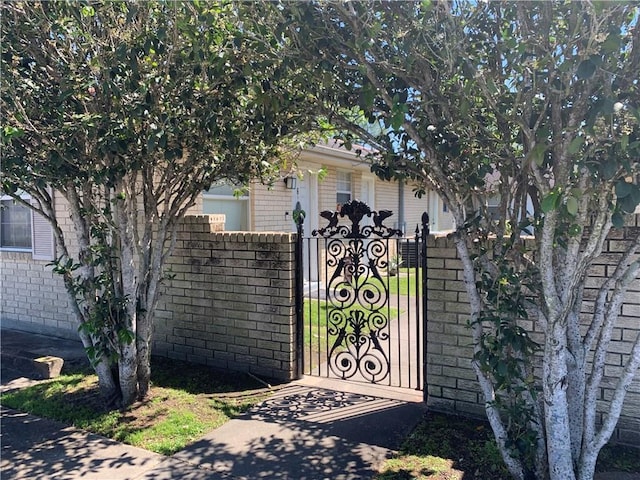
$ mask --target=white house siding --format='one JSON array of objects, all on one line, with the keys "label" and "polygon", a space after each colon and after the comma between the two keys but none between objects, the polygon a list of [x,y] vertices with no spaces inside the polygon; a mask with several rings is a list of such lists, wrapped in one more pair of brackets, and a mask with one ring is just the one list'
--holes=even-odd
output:
[{"label": "white house siding", "polygon": [[[320,145],[316,147],[302,151],[297,164],[297,185],[295,189],[286,189],[283,179],[278,180],[270,187],[257,183],[250,185],[249,202],[249,220],[245,230],[251,231],[266,232],[282,231],[287,232],[295,230],[292,212],[298,200],[306,212],[305,233],[309,234],[315,228],[321,227],[325,222],[319,215],[323,210],[335,211],[337,206],[337,172],[342,171],[351,173],[351,198],[367,201],[374,210],[389,209],[395,214],[387,223],[392,227],[404,229],[407,235],[413,236],[417,225],[421,223],[422,214],[428,210],[430,196],[426,195],[419,199],[415,196],[414,186],[410,184],[404,186],[403,201],[404,211],[401,217],[399,197],[400,193],[398,181],[381,181],[370,172],[370,166],[353,153],[333,146]],[[434,220],[445,219],[444,227],[432,223],[432,230],[442,230],[451,226],[445,215],[434,215]],[[363,186],[367,181],[371,182],[366,199],[361,198],[364,193]],[[215,205],[211,203],[205,213],[222,213],[210,208]],[[239,224],[231,219],[227,219],[227,225]],[[229,202],[235,201],[230,197]],[[321,170],[324,174],[318,175]]]},{"label": "white house siding", "polygon": [[318,182],[318,206],[319,212],[326,211],[324,210],[335,211],[337,204],[336,199],[337,179],[337,175],[335,171],[329,170],[324,178]]},{"label": "white house siding", "polygon": [[[390,219],[389,226],[396,228],[404,228],[405,236],[413,236],[415,233],[416,226],[421,224],[422,214],[428,210],[428,197],[426,194],[420,199],[415,196],[413,184],[406,184],[403,189],[404,209],[403,219],[400,218],[399,185],[396,181],[391,182],[387,181],[377,180],[375,184],[376,194],[376,210],[386,209],[392,211],[393,215]],[[402,221],[403,225],[398,223]]]},{"label": "white house siding", "polygon": [[417,226],[421,225],[423,213],[428,211],[428,194],[423,195],[422,198],[415,197],[414,186],[409,184],[404,186],[404,215],[406,228],[405,233],[406,236],[411,236],[415,235],[415,231]]},{"label": "white house siding", "polygon": [[[295,189],[291,190],[285,188],[284,181],[278,182],[271,188],[258,184],[252,185],[250,190],[251,214],[251,229],[260,232],[292,231],[296,228],[291,216],[297,200],[301,200],[301,190],[307,182],[317,182],[317,209],[318,217],[314,225],[322,226],[324,220],[319,219],[319,212],[326,210],[334,211],[337,205],[336,192],[337,173],[339,169],[332,166],[326,167],[322,163],[307,162],[299,165],[302,177],[297,179],[297,185]],[[358,198],[361,187],[361,172],[351,171],[351,179],[352,199]],[[317,176],[317,172],[322,168],[326,168],[327,174],[320,180]],[[308,211],[305,225],[313,224]]]},{"label": "white house siding", "polygon": [[398,208],[399,204],[398,199],[398,184],[395,182],[384,181],[377,179],[375,183],[375,210],[390,210],[393,212],[393,216],[389,218],[387,222],[388,226],[395,228],[398,227],[397,223],[399,220],[399,213]]},{"label": "white house siding", "polygon": [[431,228],[431,232],[444,232],[453,230],[455,227],[455,223],[453,217],[449,212],[445,211],[445,207],[443,201],[435,192],[428,192],[429,206],[429,212]]}]

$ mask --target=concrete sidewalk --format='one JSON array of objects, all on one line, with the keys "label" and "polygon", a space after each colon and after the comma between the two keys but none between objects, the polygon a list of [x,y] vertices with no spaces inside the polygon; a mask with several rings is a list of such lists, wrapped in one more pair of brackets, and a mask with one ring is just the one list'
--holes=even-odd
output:
[{"label": "concrete sidewalk", "polygon": [[0,463],[0,477],[8,479],[62,479],[129,480],[146,478],[159,480],[177,478],[200,479],[215,478],[194,466],[92,434],[54,422],[11,410],[2,408],[0,413],[2,417],[2,451]]},{"label": "concrete sidewalk", "polygon": [[[22,479],[184,479],[189,480],[212,479],[249,479],[270,478],[305,480],[326,479],[351,480],[372,478],[383,461],[395,451],[404,437],[419,420],[425,409],[419,392],[378,388],[363,389],[359,386],[343,382],[328,383],[320,379],[309,378],[280,389],[271,397],[242,416],[232,420],[171,457],[165,457],[53,422],[3,408],[1,432],[2,450],[0,472],[1,478]],[[7,330],[2,330],[3,359],[15,347],[40,355],[53,354],[66,357],[65,361],[81,361],[77,354],[84,353],[79,342]],[[18,388],[32,381],[4,368],[3,362],[2,389]]]}]

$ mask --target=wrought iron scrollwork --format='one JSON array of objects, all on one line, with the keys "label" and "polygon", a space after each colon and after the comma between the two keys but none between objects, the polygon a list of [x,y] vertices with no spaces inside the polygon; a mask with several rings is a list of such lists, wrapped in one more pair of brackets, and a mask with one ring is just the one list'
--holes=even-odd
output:
[{"label": "wrought iron scrollwork", "polygon": [[[388,210],[372,211],[366,203],[357,200],[353,200],[341,206],[340,211],[324,211],[319,214],[329,222],[325,227],[312,232],[312,236],[320,236],[326,238],[331,238],[339,235],[345,238],[370,238],[372,235],[380,238],[388,238],[402,235],[402,231],[383,225],[383,222],[393,214]],[[361,226],[360,224],[365,216],[369,217],[373,219],[373,225],[367,225]],[[339,219],[346,217],[350,220],[350,224],[339,225]]]},{"label": "wrought iron scrollwork", "polygon": [[[388,311],[389,293],[387,284],[382,273],[389,265],[389,237],[402,235],[401,231],[387,227],[382,223],[393,214],[389,210],[373,211],[363,202],[353,201],[342,206],[339,212],[322,212],[321,216],[330,222],[325,227],[313,232],[313,236],[321,236],[328,239],[326,247],[326,263],[329,272],[326,290],[329,344],[328,359],[329,366],[334,374],[344,379],[359,375],[371,383],[378,383],[390,375],[389,349],[385,347],[390,336]],[[364,216],[372,218],[374,224],[361,226]],[[339,220],[346,217],[350,220],[350,224],[340,225]]]}]

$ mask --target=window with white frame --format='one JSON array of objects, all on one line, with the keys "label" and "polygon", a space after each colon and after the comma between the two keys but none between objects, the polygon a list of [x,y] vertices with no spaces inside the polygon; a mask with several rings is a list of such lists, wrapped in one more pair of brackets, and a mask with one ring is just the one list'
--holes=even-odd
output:
[{"label": "window with white frame", "polygon": [[351,201],[352,197],[352,174],[349,172],[339,171],[337,172],[336,193],[336,199],[337,205],[336,210],[340,210],[342,205]]},{"label": "window with white frame", "polygon": [[32,221],[31,210],[27,207],[4,195],[0,201],[0,248],[31,251],[32,247]]},{"label": "window with white frame", "polygon": [[[5,195],[0,197],[0,249],[21,252],[30,252],[33,259],[50,261],[55,258],[55,244],[52,227],[47,219],[26,206]],[[22,199],[34,202],[28,195],[21,195]]]}]

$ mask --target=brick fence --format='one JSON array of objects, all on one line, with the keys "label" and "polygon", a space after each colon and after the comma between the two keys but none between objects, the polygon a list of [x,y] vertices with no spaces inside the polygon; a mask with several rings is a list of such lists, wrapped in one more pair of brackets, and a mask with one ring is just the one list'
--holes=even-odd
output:
[{"label": "brick fence", "polygon": [[[297,373],[295,335],[295,233],[261,233],[223,232],[223,216],[186,216],[180,227],[176,248],[168,263],[172,275],[157,309],[154,337],[154,354],[233,370],[248,371],[258,375],[285,380],[293,379]],[[484,416],[483,398],[471,367],[472,339],[468,328],[469,308],[461,272],[462,267],[452,241],[431,236],[428,241],[428,365],[427,369],[429,405],[434,409]],[[43,261],[34,261],[27,254],[2,252],[0,278],[2,285],[0,314],[4,326],[78,338],[61,280]],[[615,329],[600,400],[605,401],[611,397],[613,383],[620,372],[634,340],[640,330],[640,280],[636,280],[628,294]],[[584,303],[586,313],[593,308],[594,292],[606,276],[612,273],[612,267],[625,245],[626,239],[615,231],[607,242],[604,253],[590,272]],[[640,444],[640,378],[636,378],[629,390],[614,441]],[[626,232],[637,235],[640,228],[639,216]]]},{"label": "brick fence", "polygon": [[[470,311],[466,292],[462,279],[462,267],[452,240],[442,237],[432,237],[428,241],[428,327],[427,374],[429,406],[436,410],[459,412],[475,416],[484,416],[484,399],[470,363],[473,353],[471,332],[467,325]],[[616,381],[640,331],[640,280],[636,279],[627,293],[612,339],[605,367],[605,375],[599,401],[605,402],[610,399]],[[595,263],[587,279],[582,312],[586,314],[592,312],[597,289],[606,277],[613,273],[614,266],[631,237],[640,234],[640,216],[636,215],[624,234],[620,231],[612,232],[604,248],[604,252]],[[640,379],[637,375],[626,396],[622,413],[613,441],[636,445],[640,444]],[[538,331],[531,336],[540,343],[543,339]],[[533,331],[533,321],[524,327],[529,331]]]},{"label": "brick fence", "polygon": [[294,271],[295,233],[262,233],[222,232],[222,225],[218,216],[191,216],[185,218],[178,233],[178,243],[167,265],[173,277],[169,282],[156,315],[154,354],[226,369],[246,371],[272,378],[291,380],[296,375]]}]

